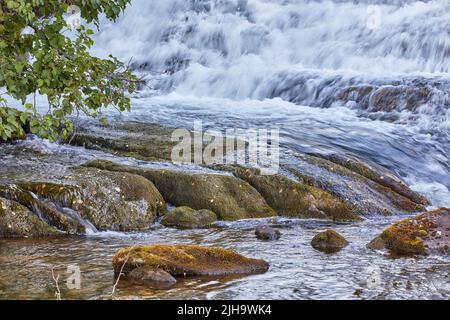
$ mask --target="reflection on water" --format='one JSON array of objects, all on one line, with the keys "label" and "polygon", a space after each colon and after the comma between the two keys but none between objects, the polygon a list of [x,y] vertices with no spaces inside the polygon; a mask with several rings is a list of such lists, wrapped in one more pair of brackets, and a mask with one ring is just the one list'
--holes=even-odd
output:
[{"label": "reflection on water", "polygon": [[[256,239],[253,232],[254,228],[260,221],[221,222],[217,227],[206,230],[176,230],[157,226],[145,233],[102,233],[95,236],[45,239],[0,240],[0,298],[27,299],[54,299],[55,286],[51,273],[52,268],[61,274],[59,283],[63,299],[110,299],[114,282],[111,261],[116,251],[125,246],[137,244],[168,243],[174,244],[181,243],[224,247],[233,249],[245,255],[267,260],[272,268],[265,274],[244,277],[196,278],[179,279],[177,285],[169,290],[159,290],[120,282],[113,297],[123,299],[143,298],[148,299],[198,299],[260,299],[264,298],[291,299],[331,299],[428,298],[445,299],[450,297],[450,259],[439,257],[417,258],[393,258],[366,248],[366,244],[385,227],[400,217],[392,217],[375,220],[332,226],[350,241],[350,245],[339,253],[332,255],[323,254],[314,250],[309,243],[316,233],[332,225],[328,222],[280,219],[269,221],[281,229],[283,237],[278,242],[263,242]],[[68,290],[65,282],[68,276],[64,271],[70,265],[77,265],[81,271],[81,290]]]}]

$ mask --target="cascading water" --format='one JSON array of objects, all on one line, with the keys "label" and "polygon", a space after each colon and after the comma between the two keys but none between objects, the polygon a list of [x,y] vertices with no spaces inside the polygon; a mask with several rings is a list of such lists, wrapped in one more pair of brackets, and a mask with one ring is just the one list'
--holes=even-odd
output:
[{"label": "cascading water", "polygon": [[[133,66],[145,74],[153,93],[176,92],[183,95],[207,96],[239,100],[244,99],[262,99],[279,97],[297,104],[328,107],[338,100],[348,103],[364,101],[358,107],[375,111],[407,110],[448,116],[450,102],[448,73],[450,69],[450,2],[446,0],[434,1],[322,1],[300,0],[166,0],[136,0],[117,24],[107,26],[97,39],[99,52],[112,50],[123,59],[133,58]],[[415,102],[405,103],[406,97],[385,89],[381,94],[394,101],[395,106],[377,101],[379,89],[399,85]],[[348,97],[348,89],[359,92],[360,97]],[[369,99],[375,92],[377,97]]]}]

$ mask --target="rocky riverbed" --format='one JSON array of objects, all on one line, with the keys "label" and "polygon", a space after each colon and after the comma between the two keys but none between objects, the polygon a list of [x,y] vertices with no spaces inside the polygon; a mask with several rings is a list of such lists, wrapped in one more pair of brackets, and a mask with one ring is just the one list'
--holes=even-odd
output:
[{"label": "rocky riverbed", "polygon": [[[440,218],[419,228],[413,237],[439,232],[439,250],[408,252],[392,244],[382,231],[406,215],[413,216],[425,211],[430,202],[422,195],[413,191],[398,177],[388,170],[356,158],[337,154],[325,157],[315,154],[296,154],[283,164],[280,174],[264,177],[255,169],[238,166],[203,166],[171,163],[166,158],[171,128],[158,125],[127,122],[114,126],[91,126],[92,132],[82,129],[71,143],[78,146],[52,144],[32,137],[27,140],[1,145],[0,218],[1,251],[0,296],[16,298],[52,298],[52,267],[63,273],[67,265],[78,265],[83,275],[83,287],[79,290],[63,290],[66,298],[169,297],[236,298],[310,298],[314,297],[359,298],[420,297],[445,298],[448,293],[448,279],[450,268],[448,258],[448,209],[438,213]],[[278,280],[289,284],[270,293],[263,285]],[[135,252],[160,252],[162,261],[141,255],[134,257]],[[255,235],[255,228],[278,235],[266,238]],[[384,245],[367,246],[372,240],[382,237]],[[178,244],[197,245],[197,249],[170,247]],[[33,289],[20,293],[20,288],[27,282]],[[429,290],[431,283],[423,277],[438,277],[432,283],[435,289]],[[351,271],[360,273],[349,280],[343,280]],[[155,249],[143,249],[134,245],[156,245]],[[184,260],[192,254],[197,255],[198,262]],[[334,291],[323,286],[329,281],[333,282]],[[380,282],[377,286],[370,286],[371,277]],[[129,253],[116,253],[129,245]],[[418,258],[416,254],[432,254],[427,258]],[[35,285],[30,285],[37,273],[39,280]],[[117,291],[112,292],[115,281],[119,281]],[[19,285],[16,278],[20,275],[24,283]],[[292,276],[298,280],[288,282]],[[211,252],[225,249],[235,250]]]}]

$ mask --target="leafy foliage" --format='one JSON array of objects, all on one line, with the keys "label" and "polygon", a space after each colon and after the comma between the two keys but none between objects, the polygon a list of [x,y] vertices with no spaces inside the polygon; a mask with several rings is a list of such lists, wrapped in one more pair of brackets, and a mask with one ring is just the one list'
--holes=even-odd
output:
[{"label": "leafy foliage", "polygon": [[[81,17],[88,24],[98,27],[101,14],[113,21],[121,14],[131,0],[0,0],[0,88],[5,88],[7,92],[0,92],[0,140],[6,140],[23,134],[24,126],[28,126],[31,132],[50,139],[67,138],[73,131],[73,125],[70,119],[70,115],[82,113],[92,116],[100,116],[102,109],[111,105],[121,111],[130,110],[130,101],[128,94],[136,90],[138,80],[127,66],[112,56],[105,60],[91,55],[89,50],[93,44],[92,36],[94,32],[83,24],[76,27],[71,26],[68,22],[68,9],[79,8]],[[46,96],[49,106],[47,114],[41,115],[36,110],[35,98],[37,94]],[[7,107],[6,95],[22,102],[27,112],[21,112]]]}]

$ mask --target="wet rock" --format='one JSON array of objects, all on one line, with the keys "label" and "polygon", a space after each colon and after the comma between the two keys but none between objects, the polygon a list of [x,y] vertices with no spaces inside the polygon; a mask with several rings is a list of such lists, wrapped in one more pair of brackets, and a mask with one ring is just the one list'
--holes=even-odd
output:
[{"label": "wet rock", "polygon": [[444,208],[435,210],[427,212],[413,218],[406,219],[398,222],[385,230],[368,245],[368,247],[376,250],[385,249],[389,249],[392,253],[411,255],[450,255],[450,209]]},{"label": "wet rock", "polygon": [[327,253],[333,253],[337,252],[341,250],[349,244],[347,240],[337,232],[333,230],[327,230],[318,234],[312,239],[311,244],[314,249]]},{"label": "wet rock", "polygon": [[268,217],[276,215],[272,208],[268,205],[262,196],[251,186],[246,182],[233,176],[216,174],[198,173],[192,173],[179,171],[158,169],[149,169],[120,165],[108,161],[96,160],[86,164],[86,166],[114,171],[127,172],[140,175],[152,181],[167,202],[179,206],[187,206],[196,210],[207,209],[216,213],[219,219],[224,220],[234,220],[250,218],[259,218]]},{"label": "wet rock", "polygon": [[385,168],[375,164],[370,164],[352,156],[334,153],[324,154],[316,155],[332,162],[338,164],[375,182],[396,192],[417,204],[424,205],[429,205],[430,201],[420,194],[412,190],[399,178]]},{"label": "wet rock", "polygon": [[279,215],[300,218],[313,218],[339,220],[359,220],[360,218],[357,214],[353,213],[352,209],[343,201],[334,195],[328,192],[301,182],[293,180],[281,175],[261,175],[260,170],[240,167],[230,167],[229,169],[238,177],[252,185],[264,198],[267,202]]},{"label": "wet rock", "polygon": [[161,224],[168,227],[175,227],[185,229],[204,228],[210,226],[217,221],[217,217],[215,213],[209,210],[204,209],[202,210],[195,210],[191,208],[187,207],[178,207],[173,210],[165,215],[161,221]]},{"label": "wet rock", "polygon": [[256,227],[255,234],[258,239],[263,240],[276,240],[280,239],[281,235],[281,232],[269,226],[265,225],[260,225]]},{"label": "wet rock", "polygon": [[379,88],[371,94],[368,109],[373,112],[382,111],[386,112],[407,110],[414,111],[428,102],[432,91],[431,87],[423,86],[416,87],[406,86],[384,86]]},{"label": "wet rock", "polygon": [[[350,207],[354,213],[364,216],[372,214],[385,215],[398,214],[408,212],[419,212],[425,210],[425,206],[421,203],[414,202],[416,201],[424,202],[427,200],[411,190],[398,179],[394,179],[395,175],[391,173],[389,175],[387,169],[378,169],[362,163],[362,161],[351,160],[342,164],[343,160],[336,157],[331,158],[334,162],[318,156],[303,154],[297,154],[290,164],[286,165],[286,169],[296,176],[300,181],[316,188],[327,191],[346,203]],[[383,177],[388,177],[385,182]]]},{"label": "wet rock", "polygon": [[47,222],[59,229],[68,233],[83,233],[89,230],[107,230],[126,231],[147,229],[157,216],[165,212],[166,206],[162,196],[151,182],[140,176],[127,173],[120,173],[90,168],[80,167],[71,169],[68,175],[62,178],[61,182],[39,181],[19,182],[15,184],[0,186],[0,195],[18,202],[34,212]]},{"label": "wet rock", "polygon": [[[34,193],[22,188],[18,185],[11,185],[1,186],[0,184],[0,195],[19,203],[26,207],[38,217],[50,225],[69,234],[80,234],[86,232],[86,228],[81,221],[81,216],[78,220],[65,213],[62,208],[58,208],[55,203],[49,201],[44,198],[40,198]],[[41,186],[45,185],[46,188],[65,188],[61,185],[45,184],[38,184]]]},{"label": "wet rock", "polygon": [[131,157],[143,160],[170,160],[173,147],[178,143],[172,142],[171,138],[172,132],[176,129],[156,124],[144,124],[136,122],[126,122],[114,125],[99,126],[91,122],[78,124],[76,134],[69,142],[74,145],[84,147],[88,149],[99,150],[123,156]]},{"label": "wet rock", "polygon": [[153,267],[144,266],[140,267],[134,269],[126,275],[126,279],[131,281],[140,283],[159,289],[167,289],[171,287],[176,284],[177,280],[169,273],[161,269]]},{"label": "wet rock", "polygon": [[2,198],[0,198],[0,238],[36,237],[61,234],[58,230],[52,227],[40,219],[27,208],[16,202]]},{"label": "wet rock", "polygon": [[416,78],[412,79],[403,79],[399,81],[388,81],[384,83],[352,85],[344,88],[337,91],[336,97],[338,101],[345,103],[352,102],[357,104],[357,106],[369,112],[377,112],[390,113],[393,111],[400,111],[407,110],[413,113],[418,113],[423,112],[422,107],[426,105],[428,110],[432,108],[434,113],[439,113],[444,112],[448,109],[450,98],[448,91],[445,85],[439,80],[421,79]]},{"label": "wet rock", "polygon": [[159,268],[169,273],[174,277],[195,276],[219,276],[237,274],[248,274],[263,273],[268,270],[269,264],[263,260],[247,258],[231,250],[212,247],[205,247],[189,245],[151,245],[147,246],[135,246],[122,249],[117,253],[113,259],[113,265],[116,275],[122,270],[123,273],[127,274],[140,267],[148,267]]},{"label": "wet rock", "polygon": [[[172,140],[172,134],[177,128],[165,126],[158,124],[131,122],[123,122],[113,125],[109,125],[101,126],[91,121],[77,124],[77,131],[75,136],[68,141],[73,145],[84,147],[88,149],[99,150],[126,157],[132,157],[137,159],[150,161],[155,160],[164,160],[171,161],[173,148],[180,142]],[[203,145],[203,151],[207,145],[206,140]],[[224,155],[228,151],[224,145]],[[195,144],[191,143],[192,151]],[[194,141],[192,131],[191,134],[192,141]],[[232,139],[233,144],[235,139]]]}]

